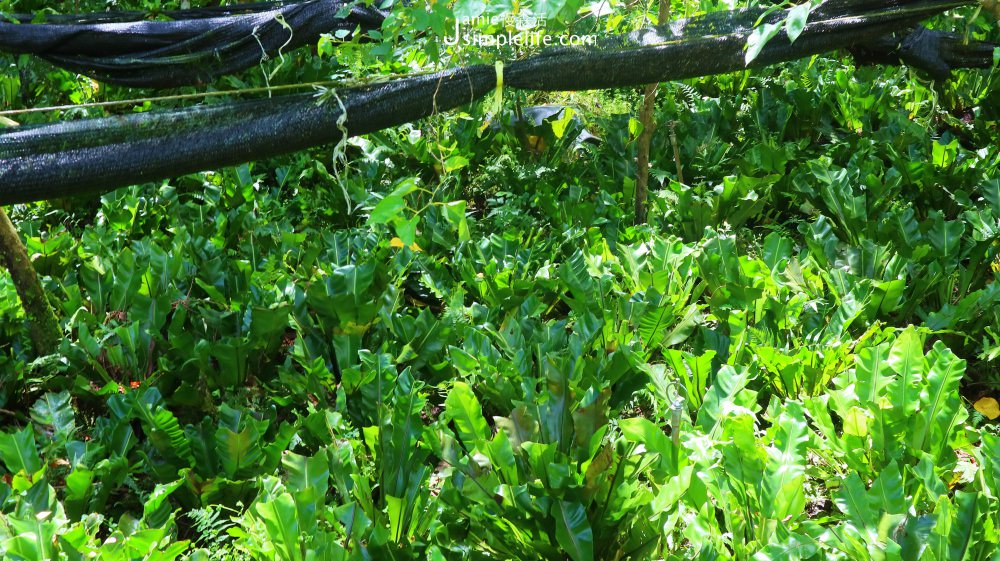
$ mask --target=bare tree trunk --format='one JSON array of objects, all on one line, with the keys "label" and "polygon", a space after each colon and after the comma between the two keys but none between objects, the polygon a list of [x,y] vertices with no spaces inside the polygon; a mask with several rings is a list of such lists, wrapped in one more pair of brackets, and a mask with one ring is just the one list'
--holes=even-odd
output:
[{"label": "bare tree trunk", "polygon": [[642,130],[638,139],[637,168],[637,173],[635,193],[635,224],[643,224],[647,222],[647,209],[650,149],[653,129],[653,120],[652,116],[657,86],[656,84],[645,85],[643,104],[639,114],[639,120],[642,125]]},{"label": "bare tree trunk", "polygon": [[0,253],[3,263],[10,272],[28,321],[29,334],[34,344],[35,350],[38,355],[52,354],[57,348],[62,335],[57,319],[51,308],[20,238],[13,224],[2,207],[0,207]]},{"label": "bare tree trunk", "polygon": [[676,171],[677,181],[682,184],[685,183],[682,166],[679,146],[676,134],[676,121],[671,121],[669,124],[670,140],[672,145]]},{"label": "bare tree trunk", "polygon": [[[653,113],[654,113],[657,84],[649,84],[645,86],[643,104],[639,114],[639,120],[642,125],[642,131],[638,139],[637,152],[637,173],[635,195],[635,224],[643,224],[647,222],[647,208],[649,173],[649,164],[651,140],[654,128]],[[670,19],[670,0],[660,0],[657,25],[663,25]]]}]

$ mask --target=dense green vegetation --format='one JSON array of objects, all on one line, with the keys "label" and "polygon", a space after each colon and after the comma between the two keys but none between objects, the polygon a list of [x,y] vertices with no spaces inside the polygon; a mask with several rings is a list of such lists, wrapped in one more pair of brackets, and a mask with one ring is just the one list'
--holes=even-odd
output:
[{"label": "dense green vegetation", "polygon": [[[633,225],[640,90],[525,95],[504,91],[504,115],[534,104],[570,107],[536,128],[475,107],[297,155],[115,191],[99,198],[9,207],[65,333],[57,354],[37,356],[10,277],[0,274],[0,551],[4,559],[200,560],[507,559],[525,560],[782,559],[986,560],[1000,558],[1000,444],[990,399],[1000,397],[1000,127],[1000,94],[995,71],[964,71],[936,84],[906,67],[860,67],[836,53],[767,69],[661,85],[655,112],[648,224]],[[297,51],[189,93],[397,72],[496,56],[495,49],[442,53],[438,42],[409,35],[448,26],[452,12],[399,10],[379,41]],[[146,93],[107,87],[28,58],[0,57],[0,109],[136,98]],[[935,27],[997,42],[994,17],[966,7],[934,22]],[[22,124],[191,104],[174,100],[18,116]],[[2,12],[101,10],[106,2],[0,1]],[[636,28],[657,6],[615,5],[598,32]],[[555,30],[582,9],[578,1],[535,3]],[[673,4],[674,15],[726,8],[708,0]],[[180,2],[107,2],[117,8],[176,9]],[[601,142],[574,142],[584,127]],[[595,30],[586,16],[572,30]],[[676,129],[678,160],[666,123]]]}]

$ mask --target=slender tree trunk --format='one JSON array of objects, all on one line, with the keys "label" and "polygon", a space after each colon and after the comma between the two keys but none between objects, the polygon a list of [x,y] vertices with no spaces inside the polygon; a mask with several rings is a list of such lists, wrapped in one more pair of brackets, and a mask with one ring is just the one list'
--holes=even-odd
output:
[{"label": "slender tree trunk", "polygon": [[[635,195],[635,224],[643,224],[647,222],[647,209],[650,149],[654,126],[653,115],[655,107],[657,84],[649,84],[645,86],[643,104],[639,114],[639,120],[642,125],[642,131],[638,139],[637,152],[637,173]],[[657,25],[664,25],[670,19],[670,0],[660,0]]]},{"label": "slender tree trunk", "polygon": [[643,104],[639,114],[639,120],[642,125],[642,130],[638,139],[637,152],[637,174],[635,192],[635,224],[643,224],[647,222],[647,208],[650,148],[653,129],[653,114],[657,84],[650,84],[645,86]]},{"label": "slender tree trunk", "polygon": [[669,124],[670,140],[672,145],[677,177],[677,181],[682,184],[685,183],[682,166],[680,152],[676,134],[676,121],[671,121]]},{"label": "slender tree trunk", "polygon": [[61,330],[56,317],[47,299],[33,267],[15,227],[2,207],[0,207],[0,253],[4,264],[9,271],[27,317],[30,336],[34,344],[37,355],[46,355],[55,352],[61,337]]}]

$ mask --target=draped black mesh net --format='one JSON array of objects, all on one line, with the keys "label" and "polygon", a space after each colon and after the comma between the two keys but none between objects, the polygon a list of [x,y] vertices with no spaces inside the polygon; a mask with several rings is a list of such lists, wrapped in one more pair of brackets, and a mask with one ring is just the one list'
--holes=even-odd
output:
[{"label": "draped black mesh net", "polygon": [[[107,191],[123,186],[280,155],[409,122],[473,102],[496,89],[499,72],[491,65],[475,65],[434,74],[412,76],[380,84],[343,89],[321,98],[308,94],[0,130],[0,205]],[[174,13],[179,28],[164,27],[147,34],[142,26],[172,22],[94,22],[90,18],[52,24],[5,24],[25,37],[23,44],[0,37],[0,48],[36,53],[65,66],[100,77],[105,71],[120,81],[150,79],[145,85],[157,85],[153,76],[189,84],[223,67],[201,62],[218,48],[233,55],[224,64],[227,72],[257,63],[261,54],[260,37],[250,37],[257,51],[239,56],[249,33],[259,35],[278,9],[283,14],[270,46],[287,44],[289,26],[302,45],[348,20],[352,30],[379,21],[384,15],[329,0],[318,0],[290,4],[261,4],[223,15],[203,10],[190,18]],[[503,66],[503,87],[555,91],[624,87],[743,70],[746,40],[758,22],[779,22],[787,16],[785,11],[738,10],[695,17],[605,40],[596,46],[552,48]],[[952,68],[992,66],[995,46],[921,28],[917,22],[968,2],[949,0],[828,0],[813,11],[804,30],[793,43],[782,33],[769,42],[750,66],[764,66],[843,48],[865,63],[909,63],[935,76],[946,76]],[[143,70],[139,61],[133,69],[122,63],[136,52],[155,53],[158,49],[184,54]],[[93,30],[108,47],[103,51],[84,39]],[[120,32],[123,43],[114,42]]]},{"label": "draped black mesh net", "polygon": [[316,41],[324,32],[348,40],[357,29],[364,32],[380,27],[386,15],[383,11],[347,0],[310,0],[291,3],[270,3],[180,11],[164,14],[169,20],[148,20],[143,12],[130,12],[57,17],[38,23],[13,23],[33,20],[27,16],[7,16],[0,23],[0,51],[40,56],[56,65],[106,82],[135,87],[174,87],[208,82],[217,77],[253,66],[263,60]]}]

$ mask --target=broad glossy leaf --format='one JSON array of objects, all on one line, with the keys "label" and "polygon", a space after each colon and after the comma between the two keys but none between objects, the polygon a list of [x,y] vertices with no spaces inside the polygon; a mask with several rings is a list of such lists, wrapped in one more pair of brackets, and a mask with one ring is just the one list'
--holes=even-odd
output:
[{"label": "broad glossy leaf", "polygon": [[950,523],[950,529],[946,539],[947,545],[948,559],[963,560],[968,559],[971,552],[975,549],[986,551],[991,548],[976,548],[977,538],[981,532],[981,527],[983,520],[982,508],[986,502],[984,497],[977,493],[959,491],[955,493],[953,510],[954,516]]},{"label": "broad glossy leaf", "polygon": [[281,462],[288,474],[288,488],[293,491],[302,491],[308,488],[313,488],[323,494],[327,491],[330,473],[330,466],[329,457],[323,449],[318,453],[309,457],[289,452],[282,455]]},{"label": "broad glossy leaf", "polygon": [[207,416],[198,425],[186,425],[185,434],[189,439],[194,460],[194,468],[197,473],[205,475],[214,473],[218,468],[219,463],[218,454],[218,445],[216,441],[216,431],[215,420]]},{"label": "broad glossy leaf", "polygon": [[54,548],[57,525],[53,522],[44,520],[49,516],[33,516],[29,514],[25,519],[12,516],[7,518],[7,522],[10,526],[12,536],[4,545],[6,549],[4,559],[31,561],[47,561],[59,558]]},{"label": "broad glossy leaf", "polygon": [[883,468],[871,486],[870,493],[872,500],[872,505],[879,511],[890,514],[904,514],[908,507],[903,487],[903,480],[898,464],[894,461]]},{"label": "broad glossy leaf", "polygon": [[597,296],[596,292],[600,286],[591,275],[588,269],[586,254],[582,251],[577,251],[565,260],[559,267],[559,276],[573,297],[567,299],[570,306],[583,312],[590,309],[595,305]]},{"label": "broad glossy leaf", "polygon": [[661,341],[661,345],[668,347],[674,346],[684,342],[701,322],[702,318],[697,305],[691,304],[683,310],[683,313],[678,317],[676,321],[664,335]]},{"label": "broad glossy leaf", "polygon": [[[718,446],[721,450],[729,487],[735,495],[735,504],[748,505],[760,505],[760,484],[763,477],[765,461],[767,457],[764,447],[759,445],[756,435],[755,419],[751,414],[729,416],[723,424],[723,431]],[[735,514],[742,518],[743,513]]]},{"label": "broad glossy leaf", "polygon": [[390,495],[385,498],[391,539],[396,542],[400,541],[406,533],[406,528],[403,527],[406,508],[406,499],[395,497]]},{"label": "broad glossy leaf", "polygon": [[[178,558],[188,549],[190,542],[186,540],[173,542],[166,546],[159,546],[161,548],[149,554],[144,561],[173,561]],[[141,548],[139,551],[143,551]]]},{"label": "broad glossy leaf", "polygon": [[552,514],[556,522],[556,537],[559,544],[573,561],[594,561],[594,543],[593,532],[587,517],[585,509],[578,503],[560,500],[553,503]]},{"label": "broad glossy leaf", "polygon": [[1000,489],[1000,437],[989,433],[984,432],[982,436],[982,446],[981,450],[985,465],[984,467],[985,471],[984,475],[988,478],[995,497]]},{"label": "broad glossy leaf", "polygon": [[925,366],[923,347],[923,338],[917,333],[916,329],[911,327],[902,332],[894,342],[887,360],[888,365],[897,373],[898,377],[890,385],[890,393],[893,407],[900,411],[902,415],[907,416],[915,412],[919,404],[919,392]]},{"label": "broad glossy leaf", "polygon": [[149,528],[163,528],[168,522],[172,514],[172,508],[167,498],[182,485],[186,482],[182,479],[176,481],[168,484],[158,484],[150,494],[143,506],[143,521]]},{"label": "broad glossy leaf", "polygon": [[502,430],[498,430],[493,439],[488,446],[488,455],[495,468],[507,484],[514,484],[518,482],[518,473],[516,460],[513,448],[507,436],[506,432]]},{"label": "broad glossy leaf", "polygon": [[608,401],[611,395],[609,389],[599,393],[595,388],[590,388],[571,413],[573,422],[574,436],[574,443],[580,452],[586,451],[586,456],[590,457],[592,445],[596,445],[595,439],[599,441],[607,428],[609,411]]},{"label": "broad glossy leaf", "polygon": [[42,463],[37,447],[32,427],[28,426],[12,433],[0,432],[0,459],[5,465],[9,471],[15,474],[20,473],[33,474],[42,468]]},{"label": "broad glossy leaf", "polygon": [[378,306],[374,300],[374,286],[376,266],[372,264],[358,265],[348,265],[334,268],[322,282],[313,283],[307,291],[308,303],[316,308],[317,312],[328,318],[339,320],[339,329],[346,331],[359,330],[363,333],[366,325],[376,317]]},{"label": "broad glossy leaf", "polygon": [[506,433],[511,444],[516,451],[523,443],[535,440],[538,429],[538,423],[528,409],[523,405],[518,405],[511,413],[509,417],[494,417],[494,421],[497,427]]},{"label": "broad glossy leaf", "polygon": [[660,455],[660,467],[671,474],[676,473],[677,467],[674,461],[674,448],[671,441],[661,428],[645,418],[637,417],[635,418],[623,419],[619,420],[619,426],[626,440],[632,442],[643,444],[648,453],[654,453]]},{"label": "broad glossy leaf", "polygon": [[[684,397],[689,407],[695,411],[699,409],[714,373],[712,363],[716,356],[715,351],[708,351],[702,355],[697,357],[689,353],[669,348],[664,354],[665,359],[672,369],[675,376],[682,381],[684,390]],[[662,383],[654,374],[653,379],[658,391],[658,397],[666,404],[673,399],[664,370]]]},{"label": "broad glossy leaf", "polygon": [[985,182],[978,188],[983,197],[989,204],[993,214],[993,216],[1000,216],[1000,179],[991,179]]},{"label": "broad glossy leaf", "polygon": [[467,201],[452,201],[445,204],[445,215],[447,219],[458,232],[459,241],[463,242],[471,240],[471,236],[466,215]]},{"label": "broad glossy leaf", "polygon": [[834,497],[834,502],[840,511],[859,529],[874,528],[878,515],[873,511],[869,502],[869,497],[864,484],[856,472],[851,472],[844,478],[840,489]]},{"label": "broad glossy leaf", "polygon": [[129,392],[122,396],[120,402],[113,397],[109,402],[109,406],[121,410],[124,415],[134,415],[142,422],[149,438],[159,453],[166,458],[174,461],[177,469],[191,466],[194,460],[190,442],[173,413],[164,406],[161,396],[156,388],[150,388],[139,394]]},{"label": "broad glossy leaf", "polygon": [[959,395],[959,386],[964,375],[966,363],[951,352],[941,341],[937,341],[927,356],[929,368],[920,391],[920,412],[916,417],[911,436],[911,447],[915,450],[927,451],[936,456],[948,449],[954,431],[966,417],[967,413]]},{"label": "broad glossy leaf", "polygon": [[445,402],[445,411],[449,418],[454,422],[460,439],[470,451],[474,449],[484,450],[489,434],[489,428],[482,414],[481,405],[469,385],[463,382],[455,382]]},{"label": "broad glossy leaf", "polygon": [[301,539],[299,524],[295,502],[289,493],[283,493],[270,501],[257,503],[253,508],[253,512],[262,520],[269,540],[271,541],[277,555],[276,559],[282,561],[305,561],[300,549]]},{"label": "broad glossy leaf", "polygon": [[72,518],[80,518],[85,512],[90,498],[94,491],[93,479],[95,474],[93,471],[82,468],[77,468],[65,477],[65,483],[66,487],[65,491],[64,504],[68,515]]},{"label": "broad glossy leaf", "polygon": [[957,258],[965,229],[965,222],[956,220],[948,221],[943,219],[939,212],[934,217],[934,222],[931,228],[928,232],[928,237],[932,246],[940,257],[945,260],[944,263],[948,263],[948,260]]},{"label": "broad glossy leaf", "polygon": [[848,170],[834,166],[826,157],[808,164],[811,175],[819,184],[819,192],[828,215],[836,221],[849,241],[858,242],[867,225],[867,196],[863,193],[856,196],[851,183],[854,179],[853,175],[849,174]]},{"label": "broad glossy leaf", "polygon": [[[416,444],[423,430],[423,423],[420,416],[426,402],[421,392],[423,383],[413,380],[407,367],[397,378],[392,399],[391,414],[384,416],[379,434],[379,449],[383,490],[389,496],[406,497],[421,484],[427,469],[422,462],[427,454],[426,450]],[[413,509],[413,503],[408,501],[407,507]]]},{"label": "broad glossy leaf", "polygon": [[386,224],[400,216],[402,212],[406,207],[406,203],[404,197],[393,195],[389,195],[382,199],[373,209],[369,218],[369,223],[374,224]]},{"label": "broad glossy leaf", "polygon": [[840,338],[855,320],[859,318],[865,310],[865,306],[870,289],[866,289],[864,285],[857,285],[853,290],[844,297],[833,315],[827,328],[827,336],[833,338]]},{"label": "broad glossy leaf", "polygon": [[737,394],[745,388],[749,380],[749,373],[745,368],[738,371],[729,365],[725,365],[719,370],[713,383],[706,394],[702,406],[697,415],[697,424],[707,435],[712,432],[723,415],[726,406],[733,403]]},{"label": "broad glossy leaf", "polygon": [[902,559],[907,561],[915,559],[930,558],[930,554],[925,557],[921,557],[927,550],[928,542],[936,523],[935,517],[931,515],[924,515],[917,517],[911,517],[907,519],[904,529],[899,537],[900,552]]},{"label": "broad glossy leaf", "polygon": [[943,142],[951,135],[947,134],[932,143],[932,160],[935,166],[939,168],[949,168],[955,161],[959,151],[959,144],[957,138],[952,137],[951,141],[946,144]]},{"label": "broad glossy leaf", "polygon": [[[888,367],[888,359],[891,348],[886,344],[862,348],[855,357],[857,384],[856,393],[862,405],[876,405],[883,394],[884,390],[893,380],[893,373]],[[923,357],[921,352],[921,362]]]},{"label": "broad glossy leaf", "polygon": [[[924,453],[919,454],[920,460],[916,466],[909,468],[921,482],[923,486],[923,491],[928,494],[930,500],[935,501],[941,496],[947,494],[949,491],[940,473],[942,470],[936,467],[933,459],[930,454]],[[984,446],[986,445],[984,437]]]},{"label": "broad glossy leaf", "polygon": [[812,559],[819,549],[817,540],[806,535],[792,533],[780,538],[776,538],[762,550],[755,554],[753,558],[756,561],[796,561]]},{"label": "broad glossy leaf", "polygon": [[547,398],[537,406],[539,424],[544,442],[557,443],[563,453],[568,453],[571,445],[573,428],[572,413],[572,397],[573,388],[572,379],[574,366],[565,356],[554,353],[547,353],[542,359],[542,371],[545,377],[545,386]]},{"label": "broad glossy leaf", "polygon": [[398,242],[398,247],[407,247],[414,251],[420,250],[415,242],[416,236],[416,229],[420,219],[420,215],[414,215],[411,219],[405,219],[397,218],[393,223],[396,232],[399,237],[391,239],[391,246],[397,247],[396,243],[392,242]]},{"label": "broad glossy leaf", "polygon": [[263,455],[261,449],[260,435],[257,430],[251,423],[238,432],[222,426],[216,433],[216,440],[218,444],[218,455],[220,462],[227,477],[233,479],[240,479],[252,472],[261,461]]},{"label": "broad glossy leaf", "polygon": [[661,346],[670,346],[665,343],[667,335],[667,330],[671,328],[679,318],[678,312],[658,293],[654,290],[648,290],[643,295],[638,295],[632,299],[632,303],[637,304],[640,309],[644,310],[642,314],[638,319],[637,333],[641,339],[643,346],[649,348],[650,352]]},{"label": "broad glossy leaf", "polygon": [[843,418],[843,431],[845,435],[851,435],[859,437],[867,437],[869,433],[868,410],[858,407],[852,407]]},{"label": "broad glossy leaf", "polygon": [[763,259],[768,268],[774,271],[779,271],[792,255],[793,247],[793,243],[791,239],[782,236],[777,232],[772,232],[765,238],[763,246]]},{"label": "broad glossy leaf", "polygon": [[781,22],[777,23],[766,23],[754,29],[747,41],[747,50],[745,56],[745,64],[748,66],[757,58],[769,41],[777,35],[781,28]]},{"label": "broad glossy leaf", "polygon": [[919,225],[915,218],[915,214],[912,207],[908,207],[904,209],[892,212],[889,220],[891,225],[895,228],[897,239],[902,242],[903,246],[911,252],[916,249],[923,239],[923,235],[920,232]]},{"label": "broad glossy leaf", "polygon": [[806,26],[811,7],[811,3],[808,1],[789,10],[785,25],[786,31],[790,42],[794,43]]},{"label": "broad glossy leaf", "polygon": [[36,424],[51,427],[58,439],[64,440],[72,436],[76,428],[75,421],[75,415],[71,403],[71,395],[69,391],[65,391],[58,393],[48,393],[44,395],[31,407],[31,418]]},{"label": "broad glossy leaf", "polygon": [[762,500],[763,514],[769,518],[783,521],[796,518],[801,515],[806,503],[804,490],[806,459],[806,448],[809,438],[809,433],[802,405],[794,401],[786,401],[776,422],[776,429],[773,444],[767,449],[768,459],[765,465]]},{"label": "broad glossy leaf", "polygon": [[805,232],[803,232],[806,242],[809,247],[811,256],[822,266],[829,266],[836,258],[837,247],[840,242],[834,232],[830,219],[823,215],[821,215],[812,223],[799,228]]}]

